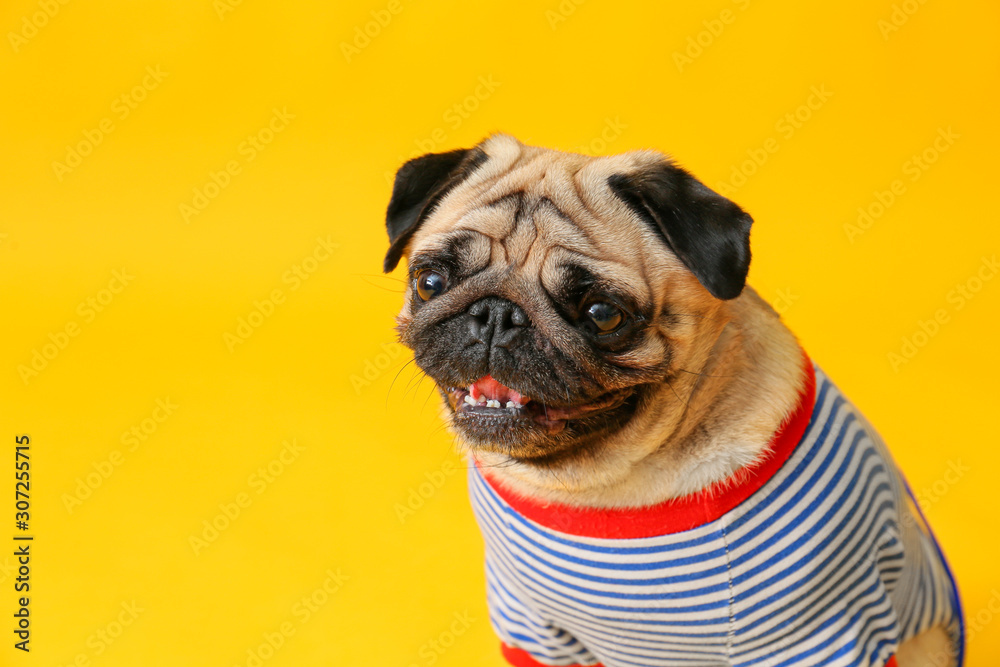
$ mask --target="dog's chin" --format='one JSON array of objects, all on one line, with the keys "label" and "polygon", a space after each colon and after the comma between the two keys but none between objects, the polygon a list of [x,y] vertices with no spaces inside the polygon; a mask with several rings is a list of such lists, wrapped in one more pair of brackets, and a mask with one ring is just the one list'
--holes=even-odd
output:
[{"label": "dog's chin", "polygon": [[[549,404],[522,396],[512,390],[515,400],[494,400],[477,392],[474,387],[444,387],[438,386],[451,412],[451,423],[463,442],[474,453],[478,451],[502,454],[514,460],[537,465],[547,465],[568,457],[585,453],[610,433],[619,430],[635,413],[640,402],[641,387],[631,387],[610,391],[584,401],[571,404]],[[511,398],[501,394],[500,399]]]}]

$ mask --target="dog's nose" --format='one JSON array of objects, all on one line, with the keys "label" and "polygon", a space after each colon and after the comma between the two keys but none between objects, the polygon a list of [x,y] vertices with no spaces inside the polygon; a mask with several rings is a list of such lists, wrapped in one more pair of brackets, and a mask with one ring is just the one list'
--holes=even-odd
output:
[{"label": "dog's nose", "polygon": [[467,311],[470,316],[469,321],[469,332],[474,342],[480,342],[490,345],[504,345],[520,329],[529,326],[530,320],[524,311],[516,304],[508,300],[497,297],[487,297],[472,304]]}]

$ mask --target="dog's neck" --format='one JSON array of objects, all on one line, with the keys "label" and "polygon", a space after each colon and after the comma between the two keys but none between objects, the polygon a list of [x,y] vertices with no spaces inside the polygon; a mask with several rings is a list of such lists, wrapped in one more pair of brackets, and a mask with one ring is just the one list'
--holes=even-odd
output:
[{"label": "dog's neck", "polygon": [[[673,375],[656,399],[657,405],[645,410],[641,420],[630,424],[600,451],[545,468],[491,454],[476,455],[481,465],[490,467],[494,478],[518,492],[552,502],[581,506],[606,507],[645,506],[694,493],[726,479],[764,455],[775,431],[794,409],[804,382],[802,353],[795,338],[769,306],[749,286],[739,298],[724,304],[715,329],[700,339],[702,347],[688,352],[683,371]],[[645,451],[634,443],[651,443]]]}]

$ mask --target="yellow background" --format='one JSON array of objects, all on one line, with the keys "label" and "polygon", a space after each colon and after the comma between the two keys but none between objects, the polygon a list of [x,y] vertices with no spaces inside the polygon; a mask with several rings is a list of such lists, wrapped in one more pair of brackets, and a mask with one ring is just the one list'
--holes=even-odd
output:
[{"label": "yellow background", "polygon": [[[714,188],[752,171],[731,196],[754,215],[752,285],[777,304],[808,350],[878,427],[911,480],[957,572],[969,616],[978,618],[968,665],[986,667],[1000,661],[1000,576],[997,572],[997,332],[1000,280],[985,281],[960,309],[952,289],[971,280],[1000,247],[995,205],[1000,7],[987,1],[810,3],[754,0],[672,3],[594,0],[533,2],[403,0],[351,2],[161,2],[12,0],[1,7],[0,305],[2,309],[0,404],[2,552],[13,552],[13,437],[26,432],[32,439],[32,651],[26,656],[12,648],[13,556],[0,556],[0,665],[248,665],[268,633],[293,630],[264,665],[500,666],[485,607],[481,541],[466,503],[465,483],[427,382],[421,381],[392,337],[402,273],[381,277],[388,176],[413,153],[469,146],[494,130],[547,146],[603,153],[650,146],[670,152]],[[244,492],[252,502],[197,554],[189,541]],[[223,338],[277,289],[283,301],[238,345]],[[898,179],[905,189],[860,236],[845,230]],[[262,489],[251,477],[293,440],[304,450]],[[234,160],[238,171],[195,216],[181,210]],[[349,578],[306,619],[295,611],[303,596],[321,596],[327,569]],[[954,138],[915,182],[905,167],[949,128]],[[269,126],[276,109],[293,115],[251,159],[244,142]],[[79,504],[66,505],[82,480],[112,464],[112,472]],[[144,425],[153,432],[131,452],[121,436]],[[122,605],[135,602],[143,611],[117,634]],[[914,335],[922,345],[902,364],[889,361]],[[162,423],[151,421],[159,398],[179,406]],[[86,154],[68,173],[58,167],[81,141]],[[37,352],[51,355],[37,375],[22,375]],[[338,247],[324,262],[310,258],[326,238]],[[133,278],[116,294],[104,291],[122,269]],[[103,122],[113,128],[88,152],[86,141]],[[90,320],[86,299],[109,300]],[[296,285],[295,266],[314,269]],[[135,103],[123,119],[122,94]],[[927,324],[943,308],[944,324]]]}]

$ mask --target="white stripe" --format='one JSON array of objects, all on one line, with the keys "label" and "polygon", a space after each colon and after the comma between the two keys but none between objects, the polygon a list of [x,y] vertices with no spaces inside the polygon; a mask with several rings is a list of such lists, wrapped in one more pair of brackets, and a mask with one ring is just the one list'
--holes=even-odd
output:
[{"label": "white stripe", "polygon": [[[606,667],[725,664],[728,649],[734,665],[778,664],[830,641],[818,654],[799,658],[795,665],[863,665],[882,640],[889,640],[880,655],[891,655],[897,642],[936,624],[955,620],[950,586],[931,540],[910,516],[903,489],[887,450],[874,430],[817,369],[817,395],[827,390],[814,420],[795,452],[759,493],[719,519],[685,532],[638,539],[589,538],[564,534],[517,516],[474,469],[469,476],[474,511],[486,540],[491,620],[503,642],[525,649],[544,662],[561,665],[600,660]],[[758,501],[786,485],[767,508],[734,527]],[[831,656],[842,649],[847,653],[837,660]],[[833,541],[818,548],[836,530]],[[879,571],[902,567],[901,573]]]}]

